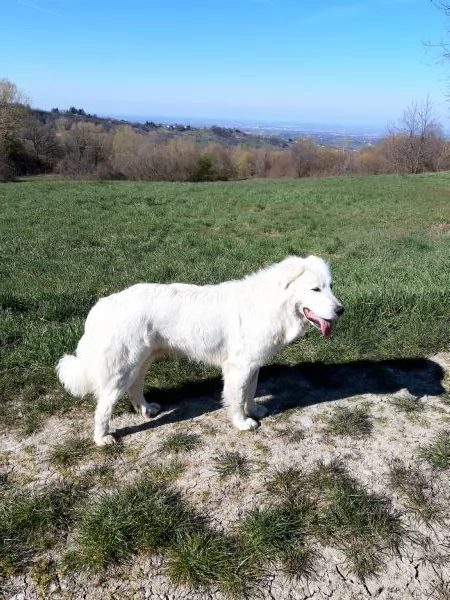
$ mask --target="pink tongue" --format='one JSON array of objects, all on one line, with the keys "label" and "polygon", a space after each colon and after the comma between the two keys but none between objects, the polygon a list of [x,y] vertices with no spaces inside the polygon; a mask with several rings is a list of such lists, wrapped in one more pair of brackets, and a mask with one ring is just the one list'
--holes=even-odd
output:
[{"label": "pink tongue", "polygon": [[321,332],[324,337],[327,337],[331,335],[331,323],[328,321],[318,318],[320,325]]},{"label": "pink tongue", "polygon": [[305,309],[305,314],[307,318],[319,324],[321,332],[324,337],[327,337],[331,335],[331,323],[328,321],[322,318],[309,309]]}]

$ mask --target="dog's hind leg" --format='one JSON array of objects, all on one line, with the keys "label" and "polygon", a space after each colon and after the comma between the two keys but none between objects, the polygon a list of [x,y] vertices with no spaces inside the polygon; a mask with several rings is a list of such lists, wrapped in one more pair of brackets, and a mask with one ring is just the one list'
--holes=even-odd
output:
[{"label": "dog's hind leg", "polygon": [[113,409],[120,395],[120,390],[116,388],[106,390],[102,390],[99,395],[95,413],[94,426],[94,440],[96,444],[100,446],[113,444],[117,442],[114,437],[109,434],[109,423]]},{"label": "dog's hind leg", "polygon": [[256,386],[258,371],[250,371],[239,367],[231,362],[226,362],[222,368],[224,382],[223,395],[223,404],[227,407],[233,423],[239,430],[252,430],[258,427],[259,423],[245,414],[245,405],[248,391]]},{"label": "dog's hind leg", "polygon": [[267,414],[268,410],[265,406],[255,403],[254,398],[256,390],[258,378],[259,370],[257,370],[254,374],[252,378],[249,382],[244,392],[244,411],[247,416],[252,417],[257,419],[261,418]]},{"label": "dog's hind leg", "polygon": [[140,412],[143,416],[148,418],[156,415],[161,410],[161,406],[156,403],[147,403],[143,393],[143,386],[146,373],[151,363],[151,359],[141,366],[136,375],[132,384],[129,386],[128,391],[131,402],[136,412]]}]

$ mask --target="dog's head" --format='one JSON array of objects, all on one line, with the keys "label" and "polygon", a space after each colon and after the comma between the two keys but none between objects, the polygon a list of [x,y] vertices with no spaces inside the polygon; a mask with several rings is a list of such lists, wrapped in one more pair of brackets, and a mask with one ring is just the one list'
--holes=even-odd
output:
[{"label": "dog's head", "polygon": [[296,312],[301,320],[314,326],[326,337],[331,334],[332,322],[343,314],[344,308],[332,292],[332,279],[329,265],[322,259],[315,256],[310,256],[304,259],[292,257],[285,260],[291,262],[290,274],[287,278],[286,288],[289,292],[294,303]]}]

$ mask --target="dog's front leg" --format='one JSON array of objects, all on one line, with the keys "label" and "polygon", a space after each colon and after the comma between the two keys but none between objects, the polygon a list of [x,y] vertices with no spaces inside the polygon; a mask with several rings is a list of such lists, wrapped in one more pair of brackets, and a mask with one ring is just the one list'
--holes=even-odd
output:
[{"label": "dog's front leg", "polygon": [[233,424],[240,430],[252,430],[257,428],[260,424],[255,419],[248,417],[245,413],[246,404],[248,403],[249,392],[254,393],[258,374],[258,370],[250,370],[241,367],[234,363],[227,361],[222,368],[224,384],[223,393],[223,404],[228,410]]},{"label": "dog's front leg", "polygon": [[268,413],[268,409],[264,406],[260,404],[256,404],[254,399],[256,390],[259,372],[259,369],[255,371],[244,392],[244,411],[246,415],[254,418],[259,419],[263,417]]}]

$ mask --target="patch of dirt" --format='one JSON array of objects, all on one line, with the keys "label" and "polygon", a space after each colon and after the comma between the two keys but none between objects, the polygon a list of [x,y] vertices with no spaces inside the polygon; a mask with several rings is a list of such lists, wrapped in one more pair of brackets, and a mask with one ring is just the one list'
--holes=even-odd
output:
[{"label": "patch of dirt", "polygon": [[431,230],[439,233],[443,233],[450,232],[450,223],[448,222],[439,222],[437,223],[436,223],[431,226]]},{"label": "patch of dirt", "polygon": [[[131,482],[152,464],[162,465],[176,457],[184,463],[185,470],[172,484],[188,504],[206,517],[211,527],[227,532],[246,512],[267,502],[264,487],[267,477],[277,469],[293,467],[311,471],[320,461],[343,460],[352,476],[368,489],[387,495],[399,511],[408,534],[398,555],[387,555],[384,566],[378,576],[364,582],[355,577],[339,548],[316,545],[320,556],[315,577],[308,579],[292,579],[275,570],[269,571],[261,585],[260,596],[263,600],[346,599],[415,600],[447,598],[450,575],[450,493],[449,470],[437,471],[417,456],[419,448],[428,444],[441,431],[450,429],[450,353],[442,353],[429,359],[374,362],[358,362],[341,365],[299,365],[295,367],[268,367],[262,370],[256,397],[269,408],[269,414],[255,432],[239,432],[232,426],[220,404],[220,380],[170,393],[153,393],[152,400],[162,403],[163,411],[154,419],[145,423],[138,415],[127,412],[112,418],[112,429],[120,438],[125,450],[115,459],[90,453],[87,458],[68,470],[70,477],[107,462],[114,476],[106,485],[112,490],[117,483]],[[4,596],[10,600],[59,599],[87,600],[128,599],[195,600],[221,600],[224,596],[214,589],[200,592],[173,586],[164,574],[164,560],[159,557],[138,556],[127,564],[112,568],[101,575],[65,574],[56,566],[43,590],[31,573],[10,578]],[[42,431],[26,438],[4,432],[0,438],[0,449],[5,469],[13,481],[25,488],[33,489],[66,476],[49,459],[51,447],[74,435],[91,436],[94,412],[77,411],[70,419],[50,418]],[[400,459],[407,465],[418,466],[430,482],[435,498],[444,509],[443,522],[427,526],[415,517],[402,496],[388,487],[388,475],[393,459]],[[325,433],[326,418],[336,406],[366,406],[372,418],[373,430],[369,436],[359,438],[332,436]],[[214,466],[214,458],[222,451],[237,451],[246,457],[251,468],[248,478],[231,477],[221,480]],[[199,434],[203,444],[194,450],[176,455],[161,454],[159,447],[163,439],[175,430]],[[398,410],[391,399],[409,396],[422,399],[424,410],[412,416]],[[48,562],[57,565],[60,557],[49,551]],[[93,493],[102,488],[99,482]]]}]

